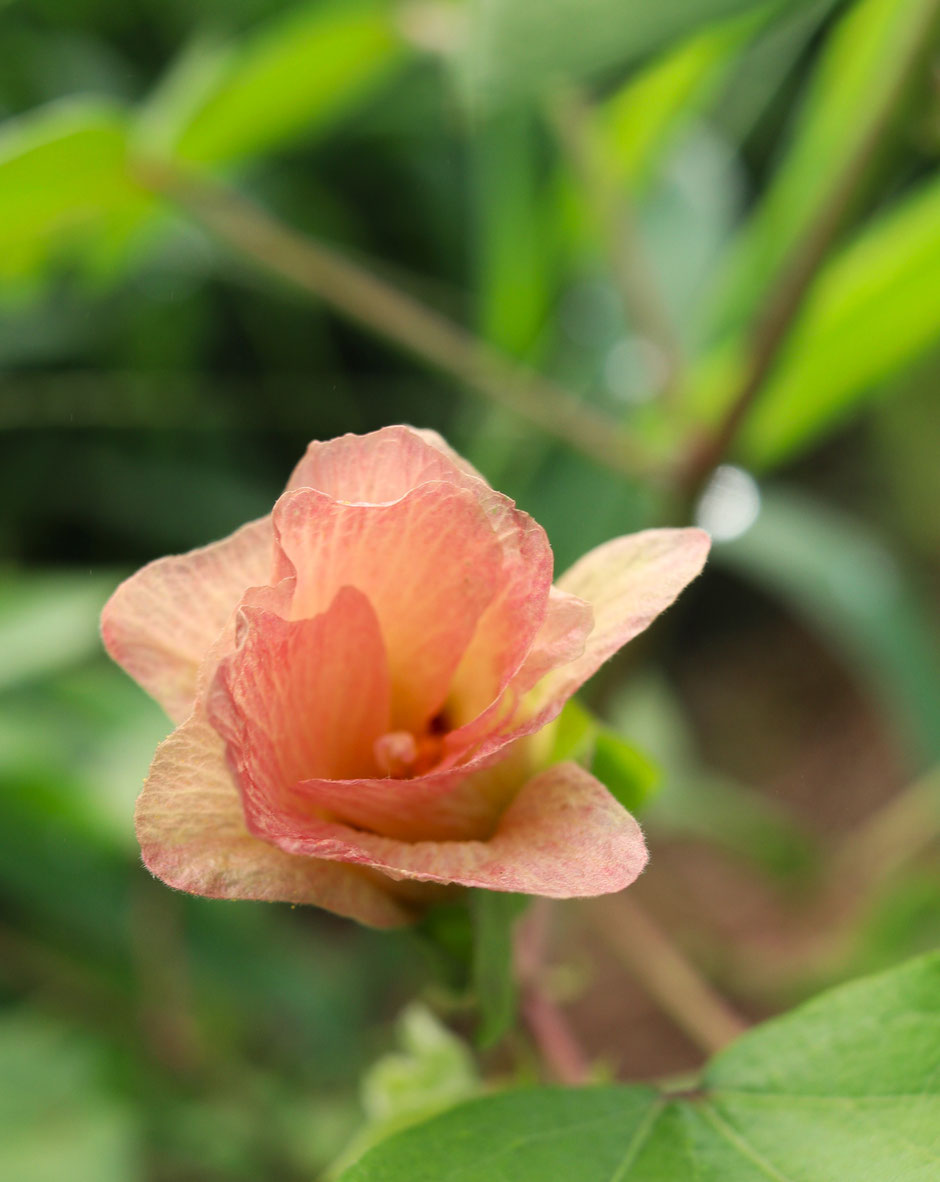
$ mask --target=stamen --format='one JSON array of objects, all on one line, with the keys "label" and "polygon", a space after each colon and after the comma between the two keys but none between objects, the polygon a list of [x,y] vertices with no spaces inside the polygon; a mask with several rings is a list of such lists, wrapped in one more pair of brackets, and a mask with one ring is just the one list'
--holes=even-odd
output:
[{"label": "stamen", "polygon": [[411,773],[418,754],[418,748],[414,735],[407,731],[394,731],[381,736],[374,742],[374,756],[379,769],[384,775],[394,778],[407,778]]}]

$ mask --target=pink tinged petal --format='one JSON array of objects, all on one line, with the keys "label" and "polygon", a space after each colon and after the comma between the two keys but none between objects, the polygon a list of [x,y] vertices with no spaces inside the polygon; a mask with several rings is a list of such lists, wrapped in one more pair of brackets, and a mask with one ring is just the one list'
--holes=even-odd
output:
[{"label": "pink tinged petal", "polygon": [[389,728],[389,683],[384,647],[375,612],[361,591],[346,586],[338,592],[328,610],[311,619],[288,621],[269,613],[245,609],[239,624],[239,648],[222,662],[208,698],[209,719],[226,742],[230,765],[239,779],[247,809],[273,809],[295,783],[313,776],[337,781],[374,772],[374,744]]},{"label": "pink tinged petal", "polygon": [[224,540],[182,555],[160,559],[147,565],[119,586],[103,610],[101,624],[103,641],[111,657],[163,706],[174,722],[186,718],[194,704],[200,662],[223,632],[246,587],[269,582],[272,572],[273,535],[269,516],[244,526]]},{"label": "pink tinged petal", "polygon": [[376,927],[391,927],[411,922],[415,916],[395,897],[392,885],[356,866],[291,855],[251,835],[246,826],[239,794],[226,765],[223,741],[198,710],[160,745],[138,802],[136,824],[144,862],[152,873],[174,888],[209,897],[263,900],[313,904]]},{"label": "pink tinged petal", "polygon": [[453,841],[469,838],[488,838],[493,832],[502,811],[524,785],[536,765],[532,746],[524,741],[485,765],[431,773],[411,779],[370,778],[347,781],[312,779],[299,783],[287,797],[278,817],[248,804],[248,817],[252,830],[273,840],[285,836],[303,837],[309,828],[310,818],[328,816],[343,823],[409,842],[431,839]]},{"label": "pink tinged petal", "polygon": [[284,560],[278,576],[296,576],[296,589],[291,609],[292,618],[310,617],[325,609],[341,586],[353,585],[367,596],[379,619],[387,653],[392,687],[392,714],[389,730],[421,731],[443,705],[455,671],[487,606],[500,594],[507,581],[502,550],[488,516],[475,493],[439,483],[423,484],[392,504],[368,506],[341,504],[314,490],[302,489],[283,495],[273,510],[275,530]]},{"label": "pink tinged petal", "polygon": [[533,696],[538,703],[560,705],[612,655],[647,627],[702,570],[710,547],[710,535],[698,528],[649,530],[615,539],[589,552],[558,580],[558,588],[591,604],[595,623],[586,641],[583,655],[555,669],[540,681]]},{"label": "pink tinged petal", "polygon": [[553,555],[545,531],[529,516],[515,507],[512,501],[498,493],[487,491],[481,502],[499,542],[503,557],[504,578],[498,593],[485,611],[455,673],[450,697],[455,718],[452,722],[462,723],[479,715],[496,700],[519,668],[532,646],[548,610],[553,570]]},{"label": "pink tinged petal", "polygon": [[552,586],[549,594],[546,614],[526,656],[501,695],[481,714],[447,736],[445,741],[446,767],[456,760],[465,763],[468,758],[477,759],[485,757],[508,742],[540,727],[550,720],[548,714],[535,723],[531,709],[520,719],[519,712],[525,696],[537,682],[553,669],[579,658],[584,652],[586,639],[593,626],[593,612],[589,604]]},{"label": "pink tinged petal", "polygon": [[590,552],[569,570],[552,590],[548,614],[528,656],[497,704],[467,726],[448,737],[448,747],[476,760],[488,758],[503,745],[539,730],[557,716],[566,701],[610,656],[641,631],[676,598],[685,585],[702,570],[710,542],[708,535],[697,529],[650,530],[617,539]]},{"label": "pink tinged petal", "polygon": [[433,481],[450,483],[460,487],[486,486],[484,480],[433,431],[417,430],[404,426],[391,426],[363,436],[349,434],[329,441],[311,443],[288,481],[287,490],[305,487],[317,490],[336,500],[364,504],[384,504],[396,501],[421,484]]},{"label": "pink tinged petal", "polygon": [[398,878],[543,895],[559,898],[598,895],[618,891],[633,882],[643,870],[648,857],[642,833],[637,823],[595,778],[575,764],[563,762],[530,779],[503,814],[490,840],[403,842],[326,821],[310,820],[306,833],[268,835],[286,852],[364,865]]},{"label": "pink tinged petal", "polygon": [[554,586],[550,589],[548,610],[524,662],[513,681],[514,687],[525,693],[552,669],[575,660],[583,654],[587,639],[594,626],[594,614],[591,604]]}]

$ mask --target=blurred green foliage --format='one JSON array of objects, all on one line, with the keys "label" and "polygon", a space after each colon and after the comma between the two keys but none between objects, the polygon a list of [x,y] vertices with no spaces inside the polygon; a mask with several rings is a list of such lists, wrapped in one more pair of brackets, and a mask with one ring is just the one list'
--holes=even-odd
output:
[{"label": "blurred green foliage", "polygon": [[[749,5],[730,0],[626,6],[605,0],[305,3],[16,0],[0,8],[5,61],[0,100],[0,891],[0,1176],[172,1182],[311,1178],[389,1113],[356,1097],[358,1075],[393,1042],[389,1023],[426,977],[410,936],[377,936],[323,915],[181,898],[151,882],[139,865],[130,822],[135,794],[168,721],[98,650],[96,616],[111,587],[137,564],[211,540],[267,510],[307,440],[402,420],[435,427],[549,529],[559,569],[610,536],[695,515],[716,535],[715,563],[675,612],[587,691],[598,720],[573,707],[557,733],[643,820],[655,844],[693,840],[807,900],[826,878],[827,837],[776,791],[774,774],[750,778],[732,746],[742,727],[709,734],[694,683],[698,669],[727,671],[736,628],[755,638],[730,675],[778,689],[747,745],[802,774],[803,736],[785,742],[778,710],[800,691],[766,652],[777,628],[839,666],[856,699],[873,708],[901,779],[936,764],[940,683],[934,603],[940,580],[937,534],[940,218],[937,4],[926,0],[825,0]],[[406,296],[467,329],[503,368],[508,406],[444,365],[346,318],[329,286],[312,299],[225,211],[233,193],[382,282],[395,309]],[[914,859],[877,888],[845,957],[828,974],[883,967],[935,939],[936,879]],[[739,399],[774,311],[791,291],[783,333],[724,460],[757,473],[758,484],[717,484],[695,505],[676,492],[676,472]],[[513,391],[516,364],[536,369],[642,456],[618,467]],[[419,1084],[439,1050],[456,1093],[474,1086],[459,1043],[410,1046]],[[504,959],[475,969],[494,1033],[513,1007]],[[826,788],[851,816],[854,785],[837,776]],[[467,931],[434,937],[465,958]]]}]

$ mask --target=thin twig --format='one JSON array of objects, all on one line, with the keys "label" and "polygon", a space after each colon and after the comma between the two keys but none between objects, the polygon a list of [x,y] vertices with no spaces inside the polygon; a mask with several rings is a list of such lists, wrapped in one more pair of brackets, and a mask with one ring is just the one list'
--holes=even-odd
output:
[{"label": "thin twig", "polygon": [[927,853],[940,837],[940,766],[934,767],[844,836],[826,865],[824,876],[811,903],[798,914],[738,941],[721,968],[723,978],[750,994],[777,1004],[805,991],[807,982],[826,980],[843,973],[857,951],[859,924],[893,877],[906,866]]},{"label": "thin twig", "polygon": [[589,1065],[581,1047],[575,1038],[562,1010],[545,992],[532,985],[523,990],[521,1008],[523,1019],[547,1069],[554,1080],[560,1083],[573,1086],[581,1086],[589,1081]]},{"label": "thin twig", "polygon": [[646,253],[631,203],[614,183],[594,141],[590,107],[583,95],[573,88],[567,88],[556,96],[552,109],[558,138],[570,162],[605,239],[613,277],[620,294],[626,319],[655,350],[663,368],[659,389],[666,397],[673,393],[680,382],[683,366],[682,349],[670,315],[661,295],[654,270]]},{"label": "thin twig", "polygon": [[740,387],[730,403],[728,411],[713,434],[693,444],[679,474],[679,486],[686,503],[691,505],[737,436],[775,362],[802,305],[803,298],[815,278],[850,209],[856,193],[876,157],[883,140],[893,127],[896,112],[907,94],[913,76],[930,40],[930,34],[940,9],[937,0],[930,0],[922,6],[921,19],[911,33],[906,47],[890,61],[893,74],[882,101],[830,189],[751,324],[748,365]]},{"label": "thin twig", "polygon": [[655,1002],[701,1049],[710,1054],[719,1050],[746,1030],[748,1025],[708,983],[637,902],[627,893],[594,899],[584,907],[593,927],[641,986]]},{"label": "thin twig", "polygon": [[515,969],[521,993],[521,1015],[548,1073],[555,1081],[570,1085],[582,1085],[588,1081],[590,1070],[588,1059],[570,1026],[564,1013],[545,989],[542,979],[550,929],[551,901],[541,897],[530,904],[529,911],[518,926],[515,950]]},{"label": "thin twig", "polygon": [[899,869],[926,851],[940,837],[940,767],[934,767],[875,812],[843,838],[832,859],[827,874],[833,890],[841,893],[848,890],[867,900]]},{"label": "thin twig", "polygon": [[331,248],[283,224],[252,201],[211,179],[183,174],[164,165],[137,164],[139,182],[175,202],[214,234],[256,263],[323,301],[339,314],[400,347],[550,435],[560,439],[622,476],[634,477],[646,473],[650,463],[615,422],[543,377],[507,359],[459,326]]}]

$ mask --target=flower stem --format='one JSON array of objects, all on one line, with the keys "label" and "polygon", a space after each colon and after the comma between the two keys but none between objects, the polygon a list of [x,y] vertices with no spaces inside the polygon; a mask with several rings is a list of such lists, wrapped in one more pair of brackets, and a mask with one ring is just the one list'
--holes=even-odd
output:
[{"label": "flower stem", "polygon": [[548,1073],[556,1082],[577,1086],[585,1084],[589,1077],[589,1065],[586,1055],[574,1035],[562,1010],[549,996],[531,983],[523,989],[521,1008],[523,1019]]},{"label": "flower stem", "polygon": [[551,900],[540,897],[531,903],[528,912],[518,926],[515,949],[515,969],[521,993],[521,1015],[549,1076],[556,1081],[568,1085],[580,1085],[587,1082],[590,1070],[587,1056],[570,1026],[563,1011],[551,997],[543,985],[544,964],[551,926]]},{"label": "flower stem", "polygon": [[746,1030],[748,1025],[715,991],[637,902],[626,893],[592,900],[585,908],[592,926],[641,986],[656,1003],[701,1049],[710,1054],[719,1050]]}]

